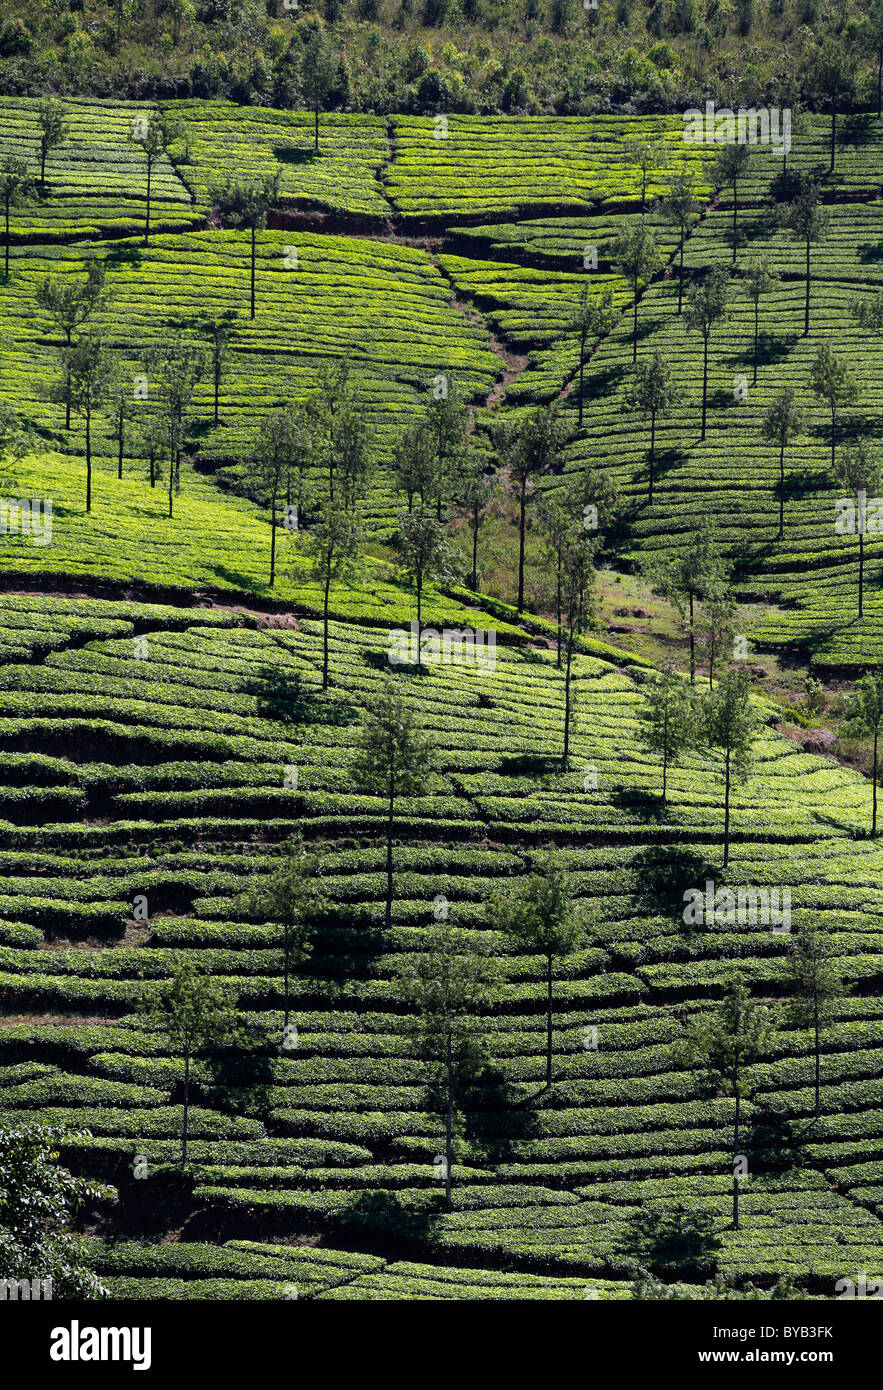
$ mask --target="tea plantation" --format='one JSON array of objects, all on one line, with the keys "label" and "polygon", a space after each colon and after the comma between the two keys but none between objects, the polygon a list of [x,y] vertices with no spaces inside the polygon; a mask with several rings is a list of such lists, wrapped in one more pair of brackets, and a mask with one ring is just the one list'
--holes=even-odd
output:
[{"label": "tea plantation", "polygon": [[[733,194],[707,146],[685,145],[681,116],[320,115],[283,109],[193,98],[138,105],[63,98],[65,129],[40,180],[10,203],[9,272],[0,282],[0,1122],[50,1127],[65,1166],[112,1189],[77,1222],[77,1251],[113,1300],[631,1300],[642,1270],[694,1300],[787,1282],[798,1298],[834,1299],[839,1280],[883,1279],[883,869],[874,768],[796,738],[758,655],[880,701],[854,736],[876,741],[883,721],[883,548],[878,535],[837,529],[844,497],[879,488],[883,410],[883,124],[870,115],[843,121],[831,172],[827,116],[804,116],[790,154],[758,145]],[[694,688],[682,644],[669,677],[603,627],[596,588],[647,572],[658,598],[660,570],[694,554],[699,534],[721,569],[679,592],[660,624],[697,607],[704,623]],[[537,885],[566,885],[568,940],[551,948],[517,934],[518,902]],[[0,156],[34,163],[41,121],[36,97],[0,96]],[[732,999],[759,1031],[728,1070],[689,1048],[718,1027]],[[180,993],[213,988],[235,1020],[181,1044]],[[453,1088],[419,1012],[435,989],[434,1020],[456,1013],[463,1063]],[[821,940],[826,972],[808,1014],[794,977],[798,943]],[[682,716],[664,764],[647,707],[668,678]],[[652,499],[647,405],[636,403],[636,363],[668,374],[654,434]],[[788,907],[739,915],[685,912],[691,891],[708,904],[719,889]],[[807,253],[782,209],[810,188],[825,215]],[[604,511],[588,580],[572,532],[588,498]],[[800,410],[783,458],[763,422],[784,391]],[[152,175],[149,237],[146,162],[132,122],[168,121]],[[694,306],[708,284],[724,284],[706,353]],[[735,743],[714,732],[715,696],[741,699]],[[683,242],[665,201],[678,174],[692,189]],[[52,286],[83,308],[71,331],[46,308]],[[528,537],[528,602],[513,603],[520,528]],[[395,659],[396,636],[419,643],[421,626],[431,655]],[[656,253],[637,271],[627,257],[642,228]],[[834,416],[816,362],[833,350]],[[708,631],[715,602],[735,605],[731,625]],[[464,993],[438,1006],[444,969]],[[485,555],[512,585],[484,582]],[[758,312],[747,290],[763,256]],[[461,560],[477,526],[475,575]],[[529,467],[517,431],[538,442]],[[555,540],[555,502],[571,529]]]}]

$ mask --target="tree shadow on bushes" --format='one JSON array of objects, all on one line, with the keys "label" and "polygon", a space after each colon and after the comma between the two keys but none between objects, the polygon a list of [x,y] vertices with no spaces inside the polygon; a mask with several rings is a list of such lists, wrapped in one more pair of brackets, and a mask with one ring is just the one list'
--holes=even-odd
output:
[{"label": "tree shadow on bushes", "polygon": [[716,878],[720,873],[703,854],[678,846],[650,845],[638,853],[632,862],[632,868],[638,879],[632,895],[636,908],[664,914],[683,911],[684,894],[687,889],[703,887],[707,878]]},{"label": "tree shadow on bushes", "polygon": [[717,1263],[716,1257],[722,1243],[714,1228],[714,1217],[708,1212],[688,1210],[684,1205],[679,1204],[668,1208],[640,1208],[630,1217],[624,1242],[629,1253],[654,1270],[705,1277],[714,1273]]},{"label": "tree shadow on bushes", "polygon": [[305,687],[299,672],[265,664],[241,686],[241,692],[256,698],[259,717],[290,725],[319,723],[338,726],[352,723],[359,717],[353,706]]}]

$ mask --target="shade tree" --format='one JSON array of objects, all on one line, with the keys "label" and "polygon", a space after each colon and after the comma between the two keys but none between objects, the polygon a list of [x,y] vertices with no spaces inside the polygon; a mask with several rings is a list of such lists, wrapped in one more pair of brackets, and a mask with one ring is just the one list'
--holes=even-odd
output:
[{"label": "shade tree", "polygon": [[432,743],[402,692],[399,682],[389,675],[385,680],[379,694],[369,702],[356,736],[355,750],[350,766],[354,788],[383,797],[387,807],[386,834],[386,889],[384,924],[388,930],[391,926],[393,888],[393,840],[396,805],[400,797],[418,795],[425,790],[431,775],[435,752]]}]

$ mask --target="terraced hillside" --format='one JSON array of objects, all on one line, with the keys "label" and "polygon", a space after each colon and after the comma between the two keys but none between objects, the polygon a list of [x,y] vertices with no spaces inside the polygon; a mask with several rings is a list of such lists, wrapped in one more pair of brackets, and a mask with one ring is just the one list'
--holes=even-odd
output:
[{"label": "terraced hillside", "polygon": [[[244,1058],[195,1063],[190,1155],[194,1230],[211,1219],[225,1232],[359,1231],[369,1251],[391,1233],[408,1236],[424,1258],[578,1277],[624,1277],[636,1256],[697,1281],[717,1268],[754,1279],[789,1270],[817,1293],[846,1272],[880,1267],[880,850],[861,837],[871,792],[864,780],[769,734],[760,741],[757,774],[735,796],[731,868],[720,873],[721,769],[709,756],[692,756],[672,775],[667,809],[656,800],[659,766],[635,741],[640,691],[633,672],[590,657],[576,657],[577,731],[573,771],[559,769],[563,684],[552,655],[501,648],[494,672],[435,669],[413,680],[413,698],[438,754],[427,793],[400,803],[391,930],[382,930],[383,801],[353,792],[349,775],[354,722],[382,678],[387,632],[354,624],[333,625],[334,689],[319,691],[320,631],[308,618],[285,630],[229,613],[90,601],[89,605],[8,597],[4,608],[25,659],[6,658],[0,728],[5,787],[1,893],[4,1107],[90,1131],[68,1149],[72,1163],[110,1177],[140,1205],[146,1190],[131,1183],[134,1158],[146,1161],[158,1194],[179,1141],[181,1064],[132,1011],[148,982],[166,979],[184,958],[231,985],[262,1041]],[[734,1106],[676,1059],[685,1016],[706,1010],[734,967],[763,995],[786,995],[788,939],[762,928],[685,928],[681,889],[707,879],[790,887],[794,928],[823,921],[851,990],[822,1029],[822,1116],[813,1124],[811,1035],[786,1024],[755,1068],[748,1118],[753,1169],[740,1232],[728,1231],[727,1135]],[[426,1069],[410,1043],[395,971],[424,950],[440,900],[463,944],[484,936],[500,959],[504,978],[482,1023],[485,1064],[464,1102],[453,1212],[445,1213],[433,1160],[443,1136]],[[490,887],[542,859],[555,844],[571,873],[588,936],[553,985],[556,1079],[542,1106],[532,1104],[544,1069],[543,960],[513,952],[486,920]],[[280,845],[295,827],[324,846],[323,873],[333,909],[292,989],[297,1051],[281,1054],[281,927],[237,910],[241,889],[279,866]],[[302,677],[306,715],[295,728],[266,714],[255,671]],[[696,1228],[699,1252],[667,1257],[666,1223],[679,1205]],[[585,791],[585,766],[596,769],[597,790]],[[296,792],[284,786],[290,767],[299,768]],[[174,1281],[175,1255],[156,1269]],[[147,656],[134,656],[137,636],[147,635]]]},{"label": "terraced hillside", "polygon": [[[148,1299],[629,1299],[640,1269],[696,1299],[792,1279],[800,1297],[832,1299],[839,1279],[883,1278],[883,905],[875,780],[782,734],[783,704],[753,688],[750,757],[728,760],[696,700],[665,773],[647,737],[653,661],[606,642],[593,591],[538,502],[573,505],[573,482],[617,494],[599,547],[612,585],[685,552],[705,523],[729,563],[750,644],[842,680],[840,696],[883,655],[883,556],[876,536],[861,536],[865,607],[856,618],[859,537],[835,529],[842,458],[880,438],[880,121],[847,121],[827,172],[827,119],[808,117],[783,172],[780,151],[756,149],[733,202],[707,148],[683,145],[680,117],[322,117],[316,153],[313,114],[194,101],[162,103],[176,133],[152,173],[152,234],[129,126],[139,111],[78,100],[40,191],[12,206],[11,273],[0,281],[0,444],[5,450],[0,540],[0,1119],[62,1126],[64,1163],[117,1189],[80,1222],[81,1252],[114,1297]],[[472,1009],[469,1067],[449,1108],[426,1037],[415,1031],[414,991],[441,932],[457,961],[483,961],[493,978]],[[562,874],[572,901],[573,949],[540,952],[500,925],[499,892]],[[236,1028],[184,1055],[145,999],[193,977],[214,982],[235,1002]],[[357,753],[390,682],[424,739],[422,761],[387,798]],[[689,1041],[715,1025],[734,978],[764,1012],[763,1041],[731,1080],[689,1056]],[[299,837],[317,862],[323,900],[306,912],[310,948],[292,966],[285,910],[270,905]],[[514,579],[520,532],[528,539],[527,603],[468,574],[447,542],[450,519],[464,548],[481,521],[492,561]],[[795,1004],[794,942],[819,932],[840,983],[816,1020]],[[827,234],[813,243],[808,333],[804,251],[774,212],[814,173]],[[219,323],[230,329],[216,379],[204,360],[188,385],[162,382],[165,436],[150,435],[158,357],[206,350]],[[76,330],[92,379],[45,308],[47,280],[81,294],[89,264],[103,270],[102,292]],[[648,418],[634,403],[635,367],[659,355],[674,384],[657,424],[654,499],[649,499]],[[719,889],[788,902],[788,917],[689,919],[684,902]],[[213,207],[216,184],[279,175],[279,189],[249,228]],[[727,309],[711,336],[703,438],[703,342],[686,310],[713,270],[726,271]],[[779,454],[762,432],[764,414],[787,387],[804,415],[789,449],[780,537]],[[831,344],[855,379],[835,424],[812,376],[821,344]],[[36,102],[4,97],[0,153],[33,160]],[[421,624],[454,652],[449,661],[395,662],[392,633],[418,640]],[[684,237],[659,204],[678,172],[694,179]],[[291,529],[278,524],[280,450],[304,510]],[[624,246],[642,228],[657,241],[656,266],[629,273]],[[608,302],[611,319],[584,337],[581,399],[579,314]],[[520,472],[516,432],[533,430],[542,466]],[[761,254],[770,277],[755,317],[746,277]],[[463,658],[464,629],[494,640],[489,661]],[[715,674],[747,666],[728,629]],[[643,204],[637,140],[656,148]],[[324,408],[328,450],[302,442]],[[342,473],[364,432],[370,468]],[[689,593],[702,612],[722,596],[712,583]],[[733,1152],[748,1164],[734,1218]],[[327,384],[345,363],[349,395]]]}]

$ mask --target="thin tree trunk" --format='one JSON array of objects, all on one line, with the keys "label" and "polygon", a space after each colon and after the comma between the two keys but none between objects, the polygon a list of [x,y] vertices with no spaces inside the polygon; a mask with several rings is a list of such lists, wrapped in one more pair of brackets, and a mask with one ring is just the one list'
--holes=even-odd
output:
[{"label": "thin tree trunk", "polygon": [[564,743],[562,761],[562,769],[567,771],[569,760],[570,718],[570,692],[573,640],[573,626],[571,621],[568,636],[565,676],[565,714]]},{"label": "thin tree trunk", "polygon": [[730,764],[731,754],[729,746],[726,752],[725,783],[725,813],[724,836],[724,854],[723,867],[727,868],[729,860],[729,836],[730,814]]},{"label": "thin tree trunk", "polygon": [[10,270],[10,204],[8,198],[5,203],[5,277],[8,281]]},{"label": "thin tree trunk", "polygon": [[651,410],[651,430],[649,460],[649,504],[653,505],[654,479],[655,451],[655,426],[656,412]]},{"label": "thin tree trunk", "polygon": [[694,617],[694,594],[691,589],[689,596],[689,633],[690,655],[690,674],[691,684],[695,684],[695,640]]},{"label": "thin tree trunk", "polygon": [[557,554],[556,604],[557,628],[557,648],[556,665],[560,670],[561,664],[562,638],[562,552],[559,546]]},{"label": "thin tree trunk", "polygon": [[709,340],[709,334],[707,331],[704,335],[703,381],[702,417],[701,430],[701,440],[705,441],[706,435],[707,403],[708,356]]},{"label": "thin tree trunk", "polygon": [[780,470],[779,468],[780,480],[779,513],[779,539],[782,539],[784,535],[784,459],[785,445],[783,439],[780,444]]},{"label": "thin tree trunk", "polygon": [[836,471],[836,407],[832,402],[831,409],[831,460],[832,472]]},{"label": "thin tree trunk", "polygon": [[820,1119],[820,1051],[819,1028],[819,1006],[818,993],[816,989],[814,997],[814,1025],[815,1047],[815,1120]]},{"label": "thin tree trunk", "polygon": [[271,496],[271,561],[270,578],[269,582],[271,587],[275,585],[275,567],[276,551],[277,529],[276,524],[277,494],[275,489]]},{"label": "thin tree trunk", "polygon": [[547,1089],[552,1085],[552,983],[553,959],[550,953],[547,958],[547,1028],[546,1051],[546,1078],[545,1082]]},{"label": "thin tree trunk", "polygon": [[737,217],[738,213],[737,196],[737,180],[733,179],[734,200],[733,215],[733,232],[732,261],[735,266],[737,256]]},{"label": "thin tree trunk", "polygon": [[85,414],[86,450],[87,483],[86,496],[86,509],[87,513],[91,513],[92,473],[91,436],[91,410],[87,408]]},{"label": "thin tree trunk", "polygon": [[872,838],[876,838],[877,828],[877,786],[878,764],[878,740],[879,736],[878,725],[874,732],[873,758],[872,781]]},{"label": "thin tree trunk", "polygon": [[[859,571],[858,594],[858,614],[859,618],[863,617],[863,576],[864,564],[863,541],[864,532],[862,528],[859,531]],[[864,521],[861,523],[863,528]]]},{"label": "thin tree trunk", "polygon": [[633,326],[633,364],[637,359],[637,344],[638,322],[638,277],[636,276],[634,280],[634,303]]},{"label": "thin tree trunk", "polygon": [[216,364],[214,370],[214,424],[219,423],[219,397],[220,375],[220,367]]},{"label": "thin tree trunk", "polygon": [[473,511],[473,533],[471,585],[473,592],[477,592],[477,558],[478,542],[479,520],[479,508],[476,506]]},{"label": "thin tree trunk", "polygon": [[804,336],[808,336],[810,325],[810,296],[811,274],[811,243],[807,237],[806,246],[805,271],[805,317]]},{"label": "thin tree trunk", "polygon": [[391,774],[389,785],[389,798],[387,832],[387,846],[386,869],[387,885],[385,911],[385,926],[387,930],[391,928],[391,910],[393,890],[393,864],[392,845],[394,822],[395,783]]},{"label": "thin tree trunk", "polygon": [[319,149],[319,124],[320,104],[317,97],[315,108],[314,146],[317,153]]},{"label": "thin tree trunk", "polygon": [[517,604],[517,610],[519,614],[523,611],[524,601],[524,569],[525,535],[526,491],[527,479],[525,475],[521,481],[520,500],[519,545],[518,599]]},{"label": "thin tree trunk", "polygon": [[759,299],[756,298],[754,302],[754,345],[753,368],[753,376],[752,385],[756,385],[757,381],[758,367],[758,350],[759,328]]},{"label": "thin tree trunk", "polygon": [[734,1134],[733,1195],[733,1230],[739,1230],[739,1198],[738,1179],[736,1175],[735,1158],[738,1153],[739,1143],[740,1103],[741,1098],[738,1087],[738,1076],[735,1087],[735,1096],[736,1108]]},{"label": "thin tree trunk", "polygon": [[578,425],[580,428],[583,423],[584,393],[585,342],[585,337],[581,337],[580,352],[579,377],[579,402]]},{"label": "thin tree trunk", "polygon": [[118,480],[122,480],[123,474],[124,440],[124,418],[121,411],[118,416]]},{"label": "thin tree trunk", "polygon": [[682,302],[684,275],[684,259],[686,228],[686,223],[681,223],[680,255],[678,293],[678,303],[677,314],[681,316],[682,310]]},{"label": "thin tree trunk", "polygon": [[144,245],[149,244],[150,230],[151,182],[152,184],[152,160],[148,158],[147,179],[146,213]]},{"label": "thin tree trunk", "polygon": [[[71,428],[71,373],[69,365],[66,372],[66,398],[65,429],[69,431]],[[68,352],[71,350],[72,330],[68,327],[66,330],[66,341]]]},{"label": "thin tree trunk", "polygon": [[447,1101],[445,1150],[446,1160],[445,1188],[446,1194],[446,1203],[449,1211],[453,1209],[452,1190],[453,1117],[454,1085],[453,1064],[450,1031],[447,1033]]},{"label": "thin tree trunk", "polygon": [[323,691],[328,688],[329,660],[328,642],[329,620],[329,601],[331,570],[330,560],[325,575],[323,610],[323,653],[322,686]]},{"label": "thin tree trunk", "polygon": [[187,1159],[189,1108],[190,1055],[188,1051],[185,1055],[185,1066],[183,1108],[182,1143],[182,1168],[186,1167]]},{"label": "thin tree trunk", "polygon": [[256,248],[256,230],[253,225],[251,228],[251,263],[250,286],[250,315],[251,319],[255,319],[255,270]]},{"label": "thin tree trunk", "polygon": [[284,1025],[287,1030],[289,1020],[289,923],[287,917],[284,926]]},{"label": "thin tree trunk", "polygon": [[830,160],[830,171],[833,172],[835,168],[836,138],[836,123],[837,117],[836,106],[832,102],[831,121],[831,137]]}]

